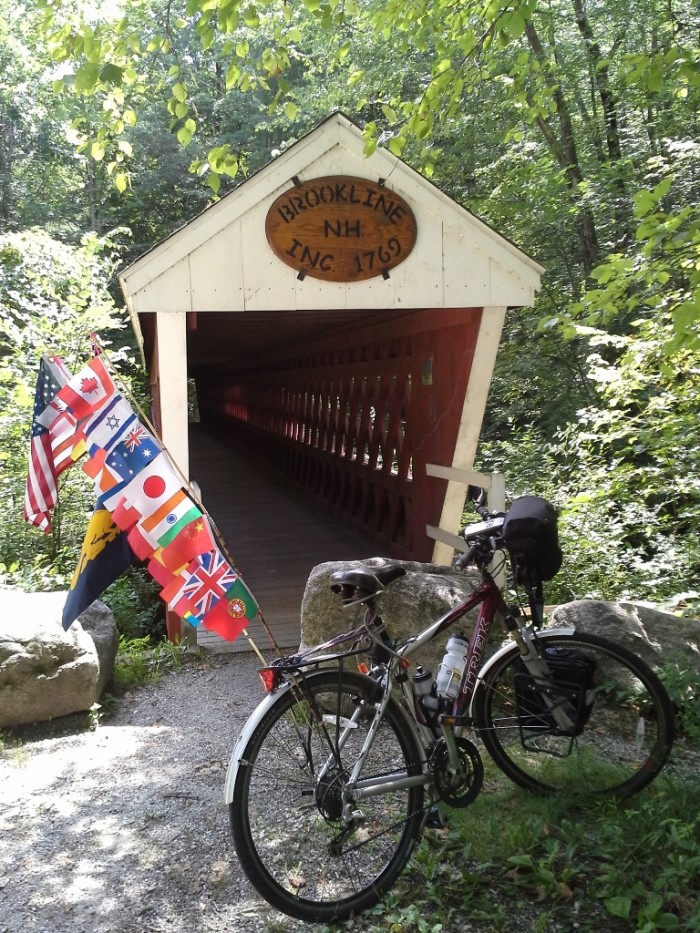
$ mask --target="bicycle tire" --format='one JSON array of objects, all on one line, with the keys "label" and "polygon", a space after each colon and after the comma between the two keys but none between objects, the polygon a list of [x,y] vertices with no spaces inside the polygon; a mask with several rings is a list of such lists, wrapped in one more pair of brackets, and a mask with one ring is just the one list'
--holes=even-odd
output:
[{"label": "bicycle tire", "polygon": [[[579,735],[557,735],[551,718],[522,713],[522,687],[517,687],[519,650],[515,645],[486,670],[474,700],[474,717],[478,732],[490,757],[509,779],[527,790],[544,793],[559,792],[625,797],[642,789],[657,776],[668,759],[674,739],[674,716],[672,704],[663,685],[647,664],[623,646],[605,638],[585,633],[543,635],[538,641],[539,650],[555,646],[580,652],[596,661],[590,707]],[[556,694],[557,685],[551,680],[550,685]]]},{"label": "bicycle tire", "polygon": [[[422,828],[424,791],[421,785],[369,797],[358,803],[363,817],[347,839],[341,837],[342,788],[345,776],[355,762],[370,723],[381,688],[371,678],[352,672],[323,671],[303,677],[305,699],[287,689],[267,712],[243,750],[229,810],[234,843],[242,867],[254,887],[272,905],[287,915],[309,922],[334,922],[371,907],[393,886],[408,861]],[[390,700],[363,769],[362,778],[399,771],[414,775],[422,772],[422,754],[414,734],[397,702]],[[360,704],[363,710],[339,756],[329,751],[329,742],[337,743],[340,717],[348,717]],[[322,778],[320,769],[332,758],[332,771]],[[324,718],[321,726],[312,714],[314,706]]]}]

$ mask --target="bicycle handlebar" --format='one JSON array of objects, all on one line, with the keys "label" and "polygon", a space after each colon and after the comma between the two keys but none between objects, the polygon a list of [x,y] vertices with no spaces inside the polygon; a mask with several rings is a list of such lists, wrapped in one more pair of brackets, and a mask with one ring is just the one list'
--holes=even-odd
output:
[{"label": "bicycle handlebar", "polygon": [[473,562],[479,550],[478,545],[473,545],[457,559],[456,564],[458,569],[462,570]]},{"label": "bicycle handlebar", "polygon": [[504,513],[495,512],[490,514],[484,503],[486,498],[485,490],[480,489],[477,495],[472,501],[477,512],[484,521],[465,526],[461,533],[469,547],[456,561],[457,569],[463,569],[470,564],[475,562],[478,557],[484,558],[481,563],[485,564],[492,556],[497,547],[504,520]]}]

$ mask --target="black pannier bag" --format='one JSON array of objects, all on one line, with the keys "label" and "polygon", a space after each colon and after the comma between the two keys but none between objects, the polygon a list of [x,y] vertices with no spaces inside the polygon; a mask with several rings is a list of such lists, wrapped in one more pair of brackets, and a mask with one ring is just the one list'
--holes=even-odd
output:
[{"label": "black pannier bag", "polygon": [[[580,735],[592,712],[594,677],[597,666],[594,658],[580,651],[556,646],[544,647],[543,655],[557,688],[556,695],[549,698],[556,704],[568,706],[573,715],[574,728],[573,735]],[[522,659],[518,657],[515,667],[514,682],[517,711],[520,728],[535,732],[558,732],[558,728],[532,675],[528,672]]]},{"label": "black pannier bag", "polygon": [[535,496],[523,496],[513,502],[504,519],[502,535],[503,545],[509,552],[513,565],[516,581],[524,586],[533,587],[544,581],[552,579],[560,569],[562,562],[562,554],[558,541],[557,513],[552,505],[543,498]]}]

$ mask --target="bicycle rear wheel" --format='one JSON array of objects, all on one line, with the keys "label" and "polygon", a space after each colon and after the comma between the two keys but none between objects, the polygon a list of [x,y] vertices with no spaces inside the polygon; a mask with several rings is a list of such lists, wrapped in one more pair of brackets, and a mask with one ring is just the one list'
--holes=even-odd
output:
[{"label": "bicycle rear wheel", "polygon": [[[350,826],[343,818],[345,784],[376,714],[375,703],[382,690],[370,677],[335,670],[310,675],[303,678],[303,696],[287,689],[264,717],[243,751],[230,807],[230,818],[235,846],[243,869],[254,886],[270,904],[289,915],[307,921],[337,921],[374,905],[392,887],[408,860],[422,828],[423,786],[387,789],[353,804]],[[422,774],[421,753],[409,724],[397,704],[390,701],[362,770],[363,778]]]},{"label": "bicycle rear wheel", "polygon": [[[583,709],[578,728],[561,735],[542,700],[539,710],[532,700],[532,678],[523,673],[516,645],[486,669],[474,702],[475,722],[486,749],[499,768],[517,784],[531,791],[606,794],[623,797],[642,789],[658,775],[671,752],[674,730],[673,707],[662,684],[646,663],[619,644],[585,633],[554,635],[545,633],[538,640],[540,653],[552,647],[575,652],[593,662],[592,681],[585,687],[555,679],[535,685],[540,696],[546,691],[557,700]],[[523,687],[530,689],[530,697],[526,702]]]}]

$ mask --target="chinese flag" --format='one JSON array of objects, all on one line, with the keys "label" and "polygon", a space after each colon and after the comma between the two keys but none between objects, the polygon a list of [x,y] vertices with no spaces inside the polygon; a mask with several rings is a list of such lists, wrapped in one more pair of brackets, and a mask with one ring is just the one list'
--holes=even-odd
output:
[{"label": "chinese flag", "polygon": [[197,556],[212,550],[216,547],[209,524],[205,516],[201,514],[180,530],[170,543],[163,548],[162,557],[163,562],[169,569],[174,570],[188,563]]}]

